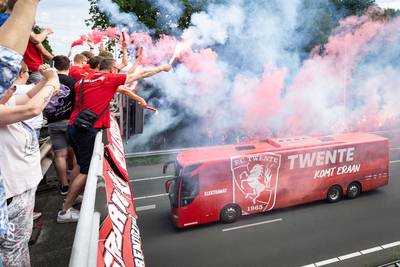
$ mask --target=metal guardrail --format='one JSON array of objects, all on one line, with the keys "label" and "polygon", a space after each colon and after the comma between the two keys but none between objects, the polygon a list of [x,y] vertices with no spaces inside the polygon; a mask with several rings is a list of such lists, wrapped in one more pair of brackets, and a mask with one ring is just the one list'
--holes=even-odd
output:
[{"label": "metal guardrail", "polygon": [[176,149],[164,150],[152,151],[138,152],[126,153],[126,158],[144,157],[149,156],[155,156],[164,155],[177,154],[180,152],[185,151],[191,149],[189,148],[185,148],[181,149]]},{"label": "metal guardrail", "polygon": [[400,260],[392,262],[382,265],[377,266],[379,267],[400,267]]},{"label": "metal guardrail", "polygon": [[[189,150],[194,148],[195,147],[191,148],[172,149],[162,150],[152,151],[136,152],[126,153],[126,158],[144,157],[149,156],[157,156],[164,155],[177,154],[181,152]],[[372,131],[368,133],[375,134],[379,134],[396,133],[400,132],[400,129],[395,129],[391,130],[373,131]],[[223,146],[225,145],[220,145]],[[399,148],[394,148],[397,149]]]},{"label": "metal guardrail", "polygon": [[102,131],[99,131],[96,136],[95,143],[85,187],[80,213],[80,217],[77,226],[75,234],[69,266],[72,267],[77,267],[96,266],[98,242],[99,236],[100,216],[99,212],[95,212],[95,204],[97,185],[98,179],[102,177],[103,173],[103,167],[104,145],[102,141]]}]

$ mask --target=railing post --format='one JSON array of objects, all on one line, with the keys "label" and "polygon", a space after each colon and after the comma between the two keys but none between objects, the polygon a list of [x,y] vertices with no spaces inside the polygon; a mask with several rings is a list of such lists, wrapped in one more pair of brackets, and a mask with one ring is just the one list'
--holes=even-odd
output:
[{"label": "railing post", "polygon": [[[103,165],[104,145],[102,142],[102,131],[99,131],[96,136],[95,143],[85,187],[80,213],[80,217],[77,226],[75,234],[69,266],[71,267],[86,266],[96,266],[97,252],[94,260],[92,259],[94,250],[93,246],[97,246],[98,240],[99,214],[94,214],[95,201],[98,178],[102,176]],[[97,231],[92,230],[95,224],[97,225]],[[96,244],[91,244],[92,241]],[[98,236],[91,236],[96,235]]]},{"label": "railing post", "polygon": [[89,255],[88,261],[88,265],[86,265],[90,267],[93,266],[93,267],[97,266],[97,257],[99,236],[100,218],[100,213],[98,212],[94,212],[93,219],[92,230],[91,239],[88,257]]}]

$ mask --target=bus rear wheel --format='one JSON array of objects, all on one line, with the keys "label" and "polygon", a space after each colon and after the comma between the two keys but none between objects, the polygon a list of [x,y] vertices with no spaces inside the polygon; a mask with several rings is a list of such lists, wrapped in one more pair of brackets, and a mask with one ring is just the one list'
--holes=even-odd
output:
[{"label": "bus rear wheel", "polygon": [[342,197],[343,193],[343,192],[342,188],[338,185],[333,185],[335,186],[330,187],[327,194],[327,201],[330,203],[332,203],[340,201]]},{"label": "bus rear wheel", "polygon": [[361,191],[361,187],[359,183],[357,182],[352,182],[348,187],[347,192],[347,196],[349,199],[353,199],[358,197],[360,195]]},{"label": "bus rear wheel", "polygon": [[224,223],[230,223],[234,222],[239,218],[241,214],[241,210],[239,206],[231,204],[226,206],[221,210],[220,217],[221,221]]}]

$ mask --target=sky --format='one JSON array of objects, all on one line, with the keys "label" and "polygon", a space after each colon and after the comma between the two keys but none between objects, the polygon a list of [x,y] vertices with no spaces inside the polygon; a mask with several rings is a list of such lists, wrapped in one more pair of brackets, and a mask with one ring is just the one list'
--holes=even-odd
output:
[{"label": "sky", "polygon": [[[89,18],[89,1],[85,0],[42,0],[39,4],[36,19],[37,24],[42,27],[50,27],[55,32],[49,36],[49,41],[55,55],[60,54],[68,55],[70,45],[74,40],[78,39],[81,34],[85,34],[90,31],[90,28],[85,25],[85,19]],[[89,47],[79,47],[74,48],[73,52],[79,52],[79,50],[87,49]]]},{"label": "sky", "polygon": [[[85,19],[89,18],[89,2],[86,0],[45,0],[40,2],[37,17],[37,24],[43,27],[49,27],[53,29],[54,33],[48,37],[55,54],[68,54],[70,45],[74,40],[79,38],[80,35],[89,32],[90,28],[85,25]],[[382,8],[391,8],[400,9],[400,0],[375,0]],[[87,47],[80,47],[74,48],[73,53],[77,53],[88,48]]]}]

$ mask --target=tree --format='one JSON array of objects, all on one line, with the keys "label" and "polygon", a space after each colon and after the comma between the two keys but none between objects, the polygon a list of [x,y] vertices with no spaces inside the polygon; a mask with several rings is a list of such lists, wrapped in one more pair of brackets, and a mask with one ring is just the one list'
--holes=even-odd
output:
[{"label": "tree", "polygon": [[[113,0],[120,8],[121,12],[133,13],[137,16],[139,21],[147,27],[155,32],[154,36],[158,36],[162,34],[170,34],[171,32],[167,25],[162,25],[157,21],[160,10],[148,0]],[[97,0],[90,0],[90,8],[89,12],[92,17],[86,20],[86,24],[94,29],[95,28],[99,28],[104,29],[110,26],[115,26],[110,21],[106,14],[102,13],[97,4]],[[178,22],[178,26],[181,30],[187,28],[190,24],[190,19],[192,14],[201,10],[205,7],[207,0],[196,1],[195,5],[189,0],[180,0],[184,8],[181,16]]]},{"label": "tree", "polygon": [[370,6],[375,4],[375,0],[331,0],[334,5],[336,5],[336,6],[339,11],[343,11],[345,14],[345,16],[352,15],[362,15]]}]

